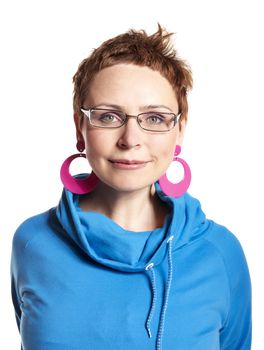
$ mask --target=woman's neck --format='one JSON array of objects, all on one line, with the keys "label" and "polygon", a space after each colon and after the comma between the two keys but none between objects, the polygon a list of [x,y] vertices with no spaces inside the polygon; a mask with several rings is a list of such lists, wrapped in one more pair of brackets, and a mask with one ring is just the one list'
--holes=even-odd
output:
[{"label": "woman's neck", "polygon": [[97,187],[94,191],[80,198],[79,206],[84,211],[92,211],[101,213],[108,217],[125,229],[132,231],[147,231],[163,226],[165,217],[170,211],[169,207],[161,200],[155,192],[154,186],[140,190],[131,192],[124,191],[124,192],[117,191],[104,185],[102,185]]}]

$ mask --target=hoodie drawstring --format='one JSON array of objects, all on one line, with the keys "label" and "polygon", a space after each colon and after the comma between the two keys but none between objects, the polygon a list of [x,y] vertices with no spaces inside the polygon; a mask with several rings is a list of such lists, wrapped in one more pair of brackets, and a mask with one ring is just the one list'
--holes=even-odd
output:
[{"label": "hoodie drawstring", "polygon": [[150,323],[155,309],[156,303],[156,283],[155,272],[153,268],[154,264],[155,263],[151,263],[144,269],[149,270],[150,270],[151,274],[151,283],[153,296],[152,299],[152,303],[148,318],[146,323],[146,327],[148,332],[149,337],[151,338],[152,336],[150,328]]},{"label": "hoodie drawstring", "polygon": [[[167,241],[167,244],[169,244],[168,253],[168,274],[165,292],[164,300],[162,308],[161,314],[158,331],[156,346],[156,350],[162,350],[162,340],[164,329],[165,319],[169,296],[171,285],[173,273],[172,266],[172,240],[174,237],[172,234]],[[150,270],[151,274],[151,280],[152,292],[153,294],[151,307],[146,324],[147,331],[150,338],[152,337],[150,327],[150,323],[153,316],[156,304],[157,297],[155,272],[153,268],[155,263],[151,263],[146,266],[145,270]]]}]

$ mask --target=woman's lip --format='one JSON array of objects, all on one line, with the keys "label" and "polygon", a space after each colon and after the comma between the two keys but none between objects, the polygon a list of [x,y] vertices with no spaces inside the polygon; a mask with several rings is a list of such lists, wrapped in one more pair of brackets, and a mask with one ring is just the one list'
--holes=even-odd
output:
[{"label": "woman's lip", "polygon": [[113,167],[118,169],[129,170],[138,169],[142,168],[146,166],[148,162],[134,163],[125,163],[113,161],[110,161]]},{"label": "woman's lip", "polygon": [[146,163],[146,161],[134,160],[116,159],[118,160],[110,160],[110,162],[115,163],[130,164],[142,164]]}]

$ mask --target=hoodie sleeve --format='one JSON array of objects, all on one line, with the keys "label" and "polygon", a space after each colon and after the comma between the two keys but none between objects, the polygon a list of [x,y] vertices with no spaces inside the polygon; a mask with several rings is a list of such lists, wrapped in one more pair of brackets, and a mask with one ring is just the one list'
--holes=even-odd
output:
[{"label": "hoodie sleeve", "polygon": [[249,272],[245,256],[242,248],[237,238],[229,231],[225,227],[215,224],[215,229],[214,233],[208,240],[214,244],[222,258],[229,283],[229,310],[222,328],[220,332],[220,350],[251,350],[251,330],[252,326],[251,317],[251,284]]},{"label": "hoodie sleeve", "polygon": [[[20,327],[21,315],[21,311],[18,296],[16,291],[15,284],[14,276],[12,272],[12,266],[11,269],[11,285],[12,301],[14,306],[16,321],[18,327],[19,333],[20,331]],[[20,349],[23,350],[22,343]]]},{"label": "hoodie sleeve", "polygon": [[15,234],[13,238],[13,241],[11,255],[11,295],[15,313],[16,321],[18,328],[19,332],[20,330],[21,311],[20,304],[20,300],[18,290],[18,273],[19,275],[18,269],[20,264],[19,263],[19,257],[21,252],[19,252],[20,248],[19,247],[20,245],[17,238],[17,234]]},{"label": "hoodie sleeve", "polygon": [[16,284],[12,270],[11,271],[11,290],[12,300],[14,308],[15,313],[16,321],[18,328],[19,332],[20,330],[20,324],[21,316],[21,312],[19,304],[18,297],[15,285]]},{"label": "hoodie sleeve", "polygon": [[[23,283],[24,277],[24,272],[26,269],[24,261],[24,255],[25,247],[29,240],[30,240],[30,236],[28,228],[28,224],[30,223],[30,220],[27,220],[19,226],[15,233],[13,237],[12,245],[11,258],[10,270],[11,278],[11,295],[14,308],[15,315],[16,321],[18,327],[18,331],[20,332],[21,314],[22,316],[21,307],[22,303],[20,294]],[[23,350],[22,344],[20,349]]]},{"label": "hoodie sleeve", "polygon": [[[21,312],[20,304],[20,300],[18,295],[17,284],[17,263],[16,250],[13,243],[12,251],[11,256],[11,295],[14,308],[15,316],[18,329],[19,333],[20,332]],[[23,350],[22,343],[21,345],[21,350]]]}]

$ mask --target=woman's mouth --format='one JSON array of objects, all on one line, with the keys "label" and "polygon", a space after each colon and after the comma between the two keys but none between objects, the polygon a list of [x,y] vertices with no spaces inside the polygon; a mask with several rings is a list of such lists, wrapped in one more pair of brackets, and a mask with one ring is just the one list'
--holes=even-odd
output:
[{"label": "woman's mouth", "polygon": [[139,160],[135,160],[119,159],[113,159],[115,160],[110,160],[114,167],[120,169],[125,169],[129,170],[137,169],[145,167],[148,162]]}]

